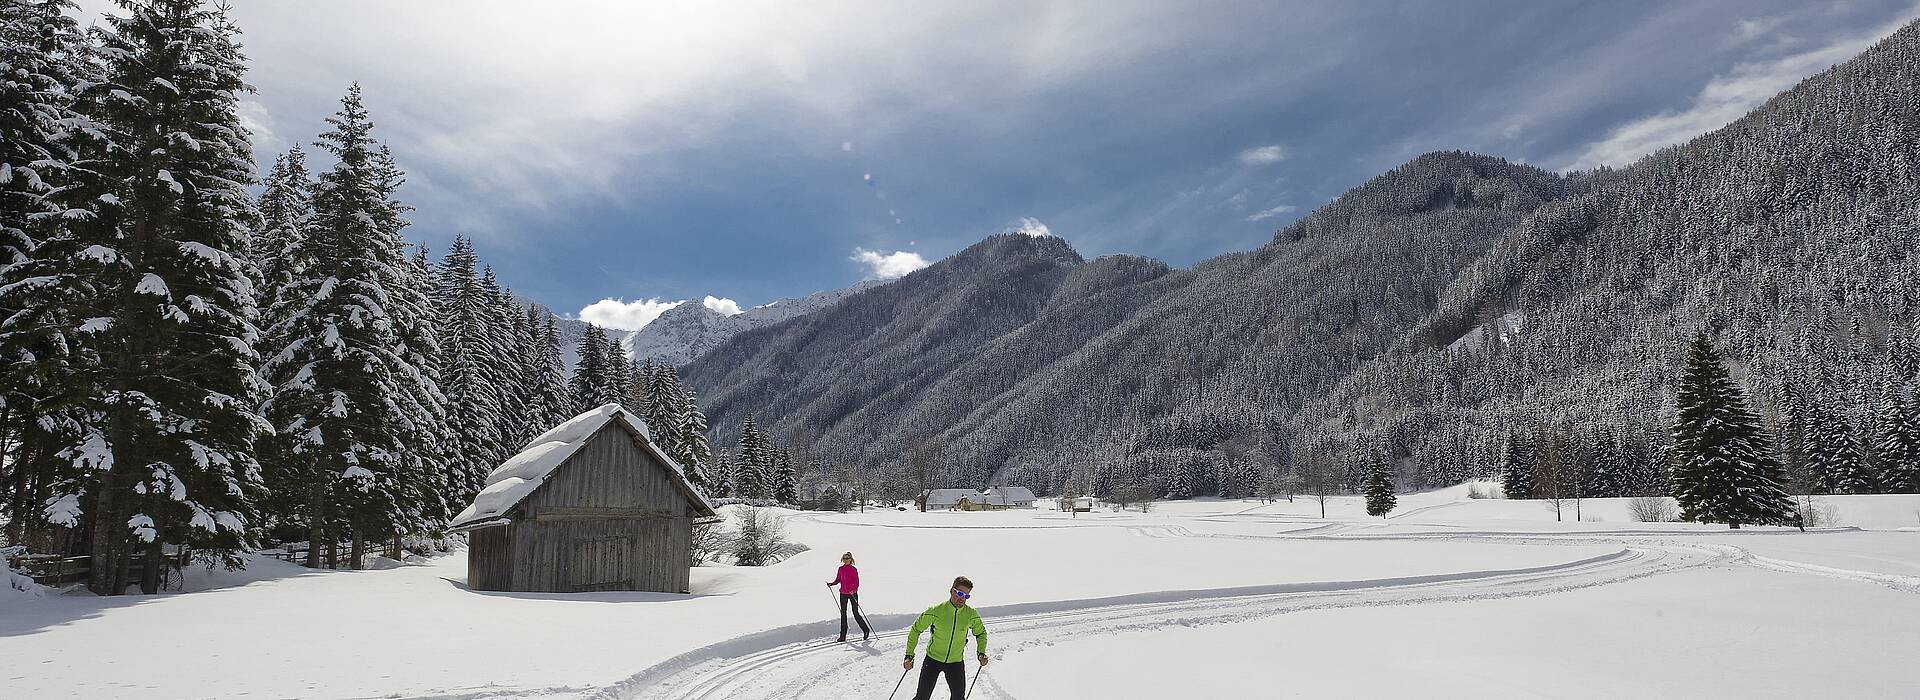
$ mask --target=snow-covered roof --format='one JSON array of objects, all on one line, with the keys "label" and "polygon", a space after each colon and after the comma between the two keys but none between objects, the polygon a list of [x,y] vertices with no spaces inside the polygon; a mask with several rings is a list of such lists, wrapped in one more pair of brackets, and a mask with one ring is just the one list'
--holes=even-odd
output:
[{"label": "snow-covered roof", "polygon": [[930,506],[937,505],[956,505],[962,498],[971,498],[978,501],[978,494],[970,489],[932,489],[927,492],[926,504]]},{"label": "snow-covered roof", "polygon": [[698,514],[713,515],[713,509],[702,493],[688,481],[683,468],[652,443],[645,425],[620,405],[610,403],[573,417],[530,441],[523,450],[490,472],[483,488],[476,496],[474,502],[449,521],[449,529],[459,530],[506,521],[505,515],[542,485],[560,465],[564,463],[595,434],[610,423],[618,423],[636,438],[636,442],[667,467],[675,482],[696,506]]},{"label": "snow-covered roof", "polygon": [[1004,505],[1022,502],[1031,502],[1036,498],[1032,491],[1026,487],[998,486],[988,488],[980,493],[985,497],[985,503],[996,505]]}]

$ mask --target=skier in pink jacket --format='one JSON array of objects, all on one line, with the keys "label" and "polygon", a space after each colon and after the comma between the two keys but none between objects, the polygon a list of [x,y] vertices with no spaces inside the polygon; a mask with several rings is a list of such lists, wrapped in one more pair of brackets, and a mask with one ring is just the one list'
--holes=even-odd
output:
[{"label": "skier in pink jacket", "polygon": [[826,583],[829,586],[840,585],[840,630],[839,641],[846,642],[848,606],[851,602],[854,617],[863,633],[863,641],[871,637],[871,630],[861,611],[858,599],[859,577],[858,570],[854,564],[855,560],[851,552],[845,552],[841,558],[842,565],[838,569],[835,579]]}]

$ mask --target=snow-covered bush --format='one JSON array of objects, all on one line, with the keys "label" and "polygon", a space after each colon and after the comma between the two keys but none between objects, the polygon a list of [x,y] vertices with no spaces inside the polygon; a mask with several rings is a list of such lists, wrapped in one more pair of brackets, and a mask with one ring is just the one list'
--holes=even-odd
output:
[{"label": "snow-covered bush", "polygon": [[47,589],[36,582],[24,572],[13,569],[8,563],[14,557],[27,553],[24,546],[0,547],[0,580],[4,580],[4,585],[0,587],[0,604],[21,600],[43,597]]},{"label": "snow-covered bush", "polygon": [[1668,497],[1634,497],[1629,502],[1629,512],[1635,522],[1676,522],[1680,520],[1680,512],[1674,500]]}]

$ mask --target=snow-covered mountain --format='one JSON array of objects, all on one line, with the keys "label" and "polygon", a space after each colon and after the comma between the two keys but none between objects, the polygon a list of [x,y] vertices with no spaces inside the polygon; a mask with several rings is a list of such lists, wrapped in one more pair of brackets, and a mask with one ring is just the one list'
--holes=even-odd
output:
[{"label": "snow-covered mountain", "polygon": [[805,297],[784,299],[729,315],[696,301],[684,302],[669,310],[641,329],[627,334],[622,341],[630,357],[637,361],[651,359],[676,365],[683,365],[742,332],[779,323],[829,306],[850,295],[883,283],[877,280],[863,282],[846,288],[823,291]]},{"label": "snow-covered mountain", "polygon": [[[665,312],[641,329],[625,333],[620,342],[634,361],[650,359],[680,366],[743,332],[776,324],[828,307],[853,294],[884,284],[888,280],[867,280],[845,288],[821,291],[804,297],[783,299],[732,314],[717,311],[696,300],[682,302]],[[577,361],[577,346],[588,325],[585,320],[562,318],[560,322],[563,355],[569,368]]]}]

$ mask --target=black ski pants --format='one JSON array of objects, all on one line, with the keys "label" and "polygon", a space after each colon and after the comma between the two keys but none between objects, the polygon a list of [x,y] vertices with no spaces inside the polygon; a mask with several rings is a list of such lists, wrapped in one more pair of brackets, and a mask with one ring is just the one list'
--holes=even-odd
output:
[{"label": "black ski pants", "polygon": [[871,631],[868,623],[864,618],[858,600],[857,593],[840,595],[840,638],[845,639],[848,630],[847,617],[850,602],[853,611],[853,615],[864,635],[870,635]]},{"label": "black ski pants", "polygon": [[934,687],[939,676],[944,674],[950,694],[951,700],[963,700],[965,693],[965,665],[963,661],[949,662],[936,661],[930,658],[923,658],[917,689],[914,700],[931,700]]}]

